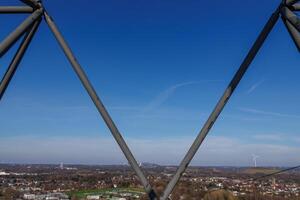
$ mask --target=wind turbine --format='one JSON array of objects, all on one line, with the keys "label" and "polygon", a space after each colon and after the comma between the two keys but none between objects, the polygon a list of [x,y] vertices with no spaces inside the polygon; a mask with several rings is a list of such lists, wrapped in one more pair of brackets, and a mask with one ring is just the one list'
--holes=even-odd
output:
[{"label": "wind turbine", "polygon": [[252,156],[254,163],[255,169],[257,166],[257,158],[259,158],[259,156],[254,154],[252,154]]}]

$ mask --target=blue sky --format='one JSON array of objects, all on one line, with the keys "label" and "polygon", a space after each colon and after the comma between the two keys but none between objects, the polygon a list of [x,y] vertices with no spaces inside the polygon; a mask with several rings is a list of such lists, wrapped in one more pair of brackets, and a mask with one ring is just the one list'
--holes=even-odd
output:
[{"label": "blue sky", "polygon": [[[105,1],[90,0],[88,4],[81,0],[73,0],[71,5],[57,0],[43,2],[56,22],[124,136],[139,161],[145,161],[163,164],[177,164],[184,155],[245,56],[248,50],[279,1],[264,0],[260,1],[218,1],[147,1],[125,0]],[[118,148],[45,23],[41,23],[40,28],[3,99],[0,104],[0,162],[37,163],[74,163],[95,164],[126,163]],[[300,129],[299,122],[300,118],[299,91],[300,57],[282,22],[279,21],[207,139],[193,161],[193,165],[223,165],[246,166],[253,165],[251,154],[259,155],[258,165],[294,166],[300,163]],[[1,15],[0,22],[1,29],[0,38],[4,37],[25,19],[26,15]],[[16,49],[15,46],[7,55],[0,60],[0,74],[3,74]],[[3,0],[0,5],[20,5],[19,1]]]}]

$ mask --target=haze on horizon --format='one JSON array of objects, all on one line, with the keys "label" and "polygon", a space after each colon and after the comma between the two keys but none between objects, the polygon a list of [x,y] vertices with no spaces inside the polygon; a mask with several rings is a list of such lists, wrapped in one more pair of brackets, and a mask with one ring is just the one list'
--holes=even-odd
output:
[{"label": "haze on horizon", "polygon": [[[87,4],[81,0],[73,0],[71,5],[53,0],[44,2],[61,30],[119,128],[139,162],[148,162],[166,165],[177,165],[181,160],[213,108],[264,24],[279,2],[269,0],[255,1],[223,1],[213,2],[192,0],[188,2],[172,1],[123,1],[103,2],[92,0]],[[0,103],[0,163],[53,163],[92,164],[123,164],[127,162],[103,122],[47,27],[42,24],[2,101]],[[258,155],[257,166],[295,166],[300,164],[300,108],[299,104],[300,74],[300,57],[283,24],[279,21],[245,77],[193,161],[191,165],[208,166],[253,166],[252,154]],[[4,38],[24,19],[25,15],[12,16],[2,15],[0,21],[1,30],[0,39]],[[0,75],[4,73],[18,45],[0,60]],[[18,1],[4,0],[0,5],[19,5]]]}]

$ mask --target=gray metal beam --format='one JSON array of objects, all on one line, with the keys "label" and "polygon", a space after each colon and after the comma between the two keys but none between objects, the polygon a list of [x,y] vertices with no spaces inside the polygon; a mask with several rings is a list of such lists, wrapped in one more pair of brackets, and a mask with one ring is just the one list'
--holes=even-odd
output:
[{"label": "gray metal beam", "polygon": [[19,0],[21,1],[25,4],[26,4],[32,7],[33,8],[40,8],[41,6],[40,1],[34,0]]},{"label": "gray metal beam", "polygon": [[300,11],[300,3],[297,3],[293,5],[292,4],[291,9],[293,9],[293,11]]},{"label": "gray metal beam", "polygon": [[0,14],[10,14],[25,13],[31,13],[33,12],[33,8],[28,6],[0,6]]},{"label": "gray metal beam", "polygon": [[235,75],[219,101],[211,114],[197,137],[186,155],[179,166],[179,167],[174,176],[169,183],[166,188],[160,200],[166,200],[169,196],[178,182],[182,175],[185,171],[201,145],[224,108],[230,98],[241,80],[261,47],[269,34],[278,20],[280,13],[281,4],[270,18],[260,34],[251,49],[243,62]]},{"label": "gray metal beam", "polygon": [[5,92],[15,73],[26,51],[36,32],[41,21],[41,19],[34,23],[32,27],[27,33],[24,37],[24,38],[13,59],[8,68],[1,82],[0,83],[0,102]]},{"label": "gray metal beam", "polygon": [[292,5],[298,2],[300,0],[285,0],[285,4],[288,5]]},{"label": "gray metal beam", "polygon": [[39,9],[35,11],[21,24],[7,37],[1,42],[0,47],[0,58],[4,55],[17,40],[21,37],[36,20],[40,18],[43,13],[43,9]]},{"label": "gray metal beam", "polygon": [[152,200],[156,199],[156,195],[138,164],[126,143],[118,129],[98,96],[95,90],[89,81],[87,76],[73,54],[72,51],[64,39],[51,17],[45,11],[45,19],[65,54],[72,66],[74,70],[84,86],[95,105],[113,136],[117,142],[131,166],[136,173],[145,189],[148,194],[150,199]]},{"label": "gray metal beam", "polygon": [[299,31],[300,31],[300,20],[297,15],[292,12],[291,10],[286,7],[283,7],[281,10],[282,16],[286,19]]},{"label": "gray metal beam", "polygon": [[300,34],[298,30],[286,19],[282,17],[282,19],[289,33],[297,48],[300,53]]}]

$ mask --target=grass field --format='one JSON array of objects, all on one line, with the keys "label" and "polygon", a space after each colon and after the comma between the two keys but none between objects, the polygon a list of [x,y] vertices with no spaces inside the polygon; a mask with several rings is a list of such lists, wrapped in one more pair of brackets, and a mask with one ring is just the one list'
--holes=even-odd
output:
[{"label": "grass field", "polygon": [[145,194],[144,190],[140,188],[108,188],[106,189],[100,189],[82,190],[69,192],[68,195],[72,197],[82,198],[82,199],[87,197],[89,195],[98,195],[107,196],[113,197],[111,196],[116,196],[127,193],[127,194],[131,194],[133,196],[140,196]]}]

